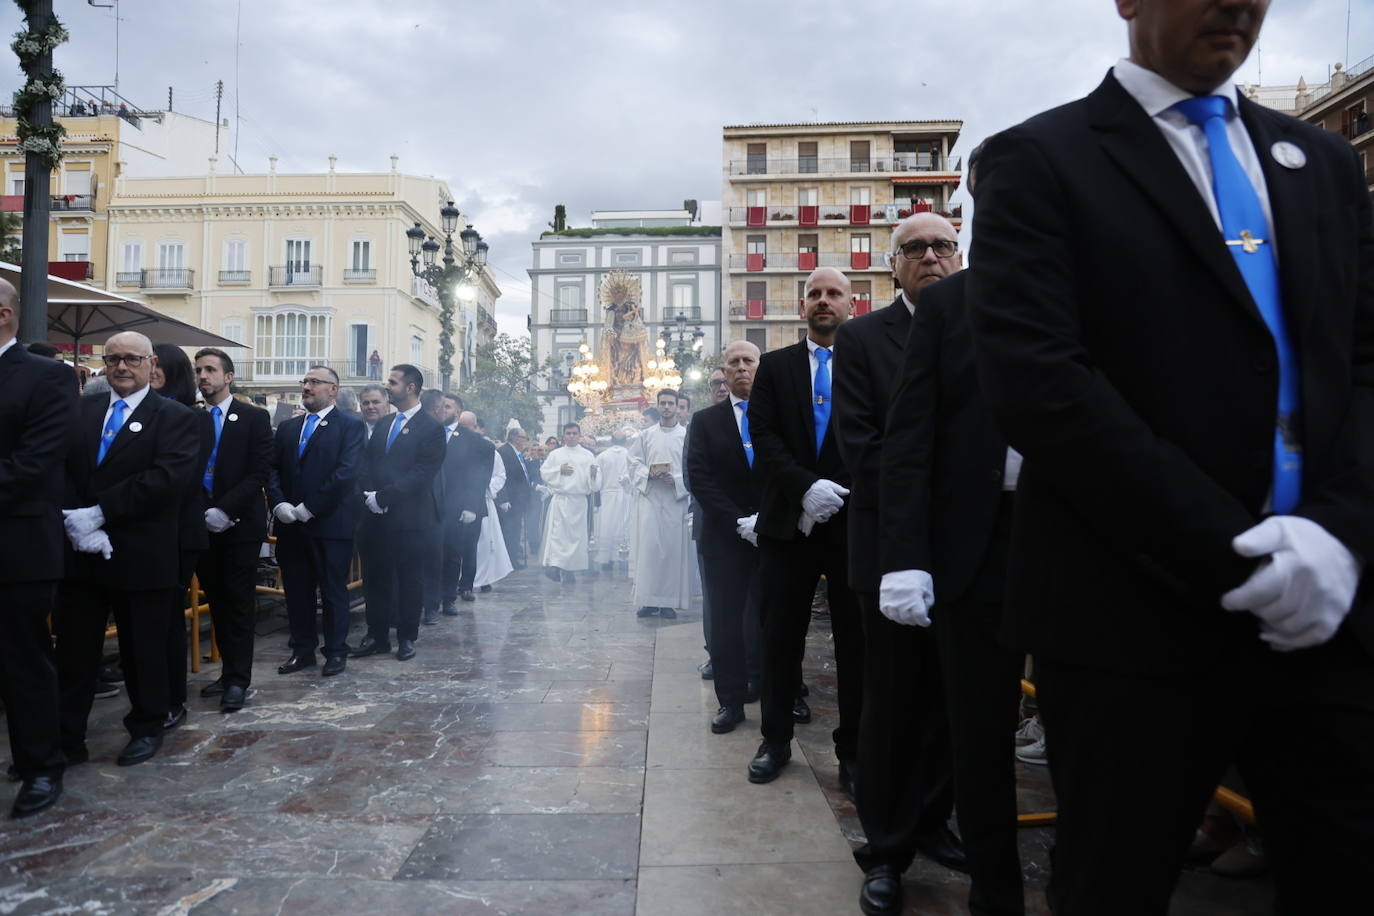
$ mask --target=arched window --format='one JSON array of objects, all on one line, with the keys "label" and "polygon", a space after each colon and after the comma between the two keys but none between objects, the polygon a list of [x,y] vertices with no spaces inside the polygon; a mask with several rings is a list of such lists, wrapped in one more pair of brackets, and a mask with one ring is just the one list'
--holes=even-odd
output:
[{"label": "arched window", "polygon": [[255,378],[300,378],[311,364],[326,363],[328,358],[329,318],[328,314],[312,314],[301,311],[285,310],[256,316],[255,353]]}]

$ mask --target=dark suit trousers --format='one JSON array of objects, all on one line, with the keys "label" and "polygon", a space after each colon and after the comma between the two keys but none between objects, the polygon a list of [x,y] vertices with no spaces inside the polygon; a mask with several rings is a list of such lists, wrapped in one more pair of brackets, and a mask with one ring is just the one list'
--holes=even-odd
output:
[{"label": "dark suit trousers", "polygon": [[[441,601],[447,597],[447,571],[445,562],[447,537],[442,533],[437,537],[426,541],[420,548],[420,556],[423,566],[422,610],[439,609]],[[439,530],[443,531],[442,524]]]},{"label": "dark suit trousers", "polygon": [[[1374,851],[1374,663],[1346,627],[1324,646],[1287,653],[1274,652],[1256,643],[1214,660],[1209,669],[1151,676],[1069,664],[1037,656],[1037,684],[1058,811],[1050,897],[1056,916],[1164,914],[1194,832],[1214,789],[1233,762],[1246,784],[1263,828],[1266,857],[1275,884],[1277,911],[1285,914],[1353,912],[1351,901],[1369,900],[1367,873]],[[1151,710],[1149,753],[1141,753],[1140,725],[1132,714],[1143,707]]]},{"label": "dark suit trousers", "polygon": [[389,551],[384,535],[376,528],[365,526],[359,531],[358,542],[364,566],[363,573],[367,634],[381,644],[390,643],[389,630],[397,625],[397,590],[395,578],[395,565],[389,558]]},{"label": "dark suit trousers", "polygon": [[763,627],[761,709],[763,739],[771,744],[787,745],[794,735],[792,710],[799,688],[815,589],[821,574],[827,577],[837,682],[840,725],[832,734],[839,760],[855,761],[863,699],[863,640],[857,607],[848,586],[845,545],[826,538],[820,525],[812,536],[785,541],[759,536],[761,613]]},{"label": "dark suit trousers", "polygon": [[5,709],[12,760],[22,779],[61,775],[65,765],[61,750],[59,723],[59,690],[51,638],[47,618],[53,611],[57,582],[27,582],[0,585],[0,606],[5,624],[0,646],[0,697]]},{"label": "dark suit trousers", "polygon": [[174,623],[169,630],[167,648],[167,667],[169,683],[169,703],[171,710],[185,705],[187,698],[187,667],[188,651],[187,628],[185,614],[189,601],[188,590],[197,569],[201,550],[182,550],[180,555],[178,577],[181,586],[174,595],[169,609]]},{"label": "dark suit trousers", "polygon": [[293,654],[313,655],[319,644],[316,623],[316,595],[318,590],[325,657],[346,655],[349,623],[349,595],[347,585],[353,549],[352,540],[315,538],[302,533],[278,538],[277,557],[283,580],[290,632],[289,645]]},{"label": "dark suit trousers", "polygon": [[713,615],[708,647],[714,671],[714,687],[720,706],[741,706],[745,704],[749,675],[747,663],[748,646],[758,644],[758,634],[747,632],[758,627],[757,614],[750,612],[751,593],[756,591],[758,560],[758,551],[740,538],[737,543],[717,544],[700,553],[704,591]]},{"label": "dark suit trousers", "polygon": [[448,602],[456,600],[459,592],[473,590],[476,571],[478,542],[480,537],[481,523],[480,518],[469,524],[454,522],[446,526],[443,538],[443,601]]},{"label": "dark suit trousers", "polygon": [[251,681],[255,634],[254,623],[256,604],[256,568],[261,545],[258,541],[234,542],[211,536],[211,547],[202,555],[197,568],[201,586],[209,603],[218,647],[222,660],[221,679],[226,686],[248,687]]},{"label": "dark suit trousers", "polygon": [[[414,531],[388,532],[374,527],[367,539],[365,580],[368,584],[367,599],[368,632],[378,643],[389,643],[389,628],[394,625],[398,640],[417,640],[424,596],[423,545],[436,543],[441,539],[440,528],[435,526]],[[374,588],[382,603],[381,607],[373,608]]]},{"label": "dark suit trousers", "polygon": [[499,520],[502,527],[502,533],[510,561],[514,567],[522,567],[526,565],[526,556],[524,548],[524,536],[523,531],[524,513],[512,504],[512,509],[508,511],[499,513]]},{"label": "dark suit trousers", "polygon": [[[119,652],[131,709],[123,721],[132,738],[159,735],[170,707],[167,664],[167,649],[173,616],[169,613],[175,588],[135,591],[116,590],[85,582],[69,582],[62,585],[54,618],[57,647],[56,657],[61,697],[60,717],[63,749],[66,753],[84,749],[87,722],[94,696],[95,682],[103,648],[107,617],[112,611],[119,634]],[[184,618],[178,618],[177,624],[184,627]]]},{"label": "dark suit trousers", "polygon": [[[879,613],[877,592],[856,592],[864,630],[864,694],[857,763],[859,774],[856,805],[868,844],[855,851],[856,862],[866,871],[882,863],[904,871],[914,858],[918,838],[946,824],[952,812],[954,797],[952,753],[935,635],[925,628],[897,624]],[[1010,742],[1015,724],[1007,733]]]}]

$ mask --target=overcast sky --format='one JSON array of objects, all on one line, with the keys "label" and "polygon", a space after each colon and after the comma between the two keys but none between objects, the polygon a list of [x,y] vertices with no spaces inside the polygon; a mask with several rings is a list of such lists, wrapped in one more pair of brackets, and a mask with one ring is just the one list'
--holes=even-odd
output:
[{"label": "overcast sky", "polygon": [[[266,171],[268,155],[280,156],[280,171],[324,171],[332,152],[341,171],[382,171],[395,152],[402,171],[444,178],[491,247],[491,262],[503,293],[497,309],[501,330],[523,333],[529,302],[530,245],[563,202],[574,225],[586,225],[592,209],[679,207],[683,198],[721,199],[721,126],[754,122],[961,119],[966,123],[956,153],[964,153],[989,133],[1091,90],[1125,47],[1125,28],[1110,0],[909,0],[844,4],[830,0],[699,0],[669,5],[593,0],[388,0],[124,0],[119,5],[119,87],[122,94],[146,109],[164,107],[170,84],[178,110],[213,119],[215,80],[225,81],[224,117],[239,118],[238,163],[244,171]],[[1374,3],[1369,0],[1274,0],[1259,46],[1236,79],[1271,84],[1325,81],[1332,64],[1374,56]],[[70,84],[110,84],[116,69],[114,11],[79,0],[56,0],[55,7],[74,37],[55,59]],[[0,3],[0,34],[11,35],[23,25],[14,3]],[[7,96],[20,82],[17,62],[7,50],[0,86]],[[239,60],[235,61],[236,20],[240,11]]]}]

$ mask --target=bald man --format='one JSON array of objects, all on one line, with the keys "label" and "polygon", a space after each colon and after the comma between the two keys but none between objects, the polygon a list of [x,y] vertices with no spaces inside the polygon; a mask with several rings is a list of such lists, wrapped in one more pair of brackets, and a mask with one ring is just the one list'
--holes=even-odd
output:
[{"label": "bald man", "polygon": [[181,498],[196,477],[201,444],[194,410],[150,392],[150,375],[157,362],[150,341],[142,334],[125,331],[107,340],[103,355],[110,392],[83,398],[66,460],[65,527],[69,543],[64,580],[54,618],[61,699],[61,744],[69,763],[88,759],[85,738],[108,614],[113,613],[119,634],[120,656],[131,708],[123,721],[131,739],[116,760],[123,767],[150,759],[161,747],[164,722],[171,707],[166,652],[171,628],[186,625],[175,595],[180,586],[178,530]]}]

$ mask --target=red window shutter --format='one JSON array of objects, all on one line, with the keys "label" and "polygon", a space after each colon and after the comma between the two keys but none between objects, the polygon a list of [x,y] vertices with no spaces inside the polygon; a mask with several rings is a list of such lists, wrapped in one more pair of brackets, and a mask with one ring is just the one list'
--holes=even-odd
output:
[{"label": "red window shutter", "polygon": [[766,207],[758,206],[750,206],[746,208],[746,225],[752,227],[764,226],[766,223]]},{"label": "red window shutter", "polygon": [[850,208],[850,222],[853,224],[868,224],[870,220],[870,206],[853,204]]},{"label": "red window shutter", "polygon": [[871,255],[869,252],[851,252],[851,269],[858,270],[864,270],[869,268]]},{"label": "red window shutter", "polygon": [[798,256],[798,269],[808,271],[816,269],[817,263],[817,253],[813,252],[801,252]]},{"label": "red window shutter", "polygon": [[933,209],[931,203],[921,200],[915,200],[912,205],[912,210],[914,213],[929,212]]},{"label": "red window shutter", "polygon": [[746,305],[746,318],[750,320],[760,320],[764,317],[765,309],[765,300],[759,299],[748,299]]},{"label": "red window shutter", "polygon": [[750,253],[746,257],[746,266],[748,271],[760,271],[764,269],[765,263],[765,255],[761,253],[755,254]]},{"label": "red window shutter", "polygon": [[854,315],[859,316],[869,314],[871,310],[871,299],[865,296],[856,298],[854,306]]},{"label": "red window shutter", "polygon": [[799,223],[802,225],[809,225],[813,226],[818,224],[819,216],[819,206],[799,206]]}]

